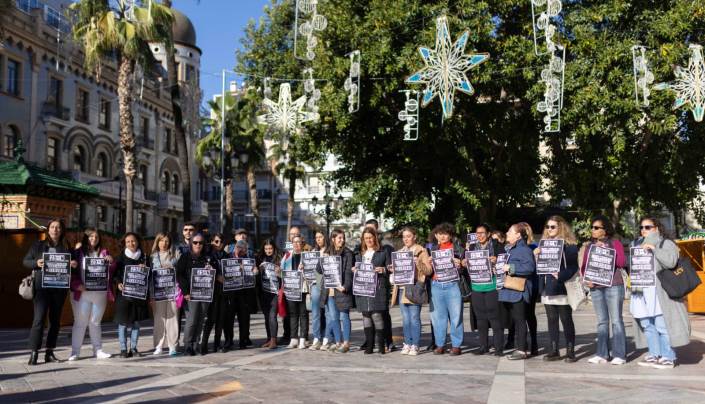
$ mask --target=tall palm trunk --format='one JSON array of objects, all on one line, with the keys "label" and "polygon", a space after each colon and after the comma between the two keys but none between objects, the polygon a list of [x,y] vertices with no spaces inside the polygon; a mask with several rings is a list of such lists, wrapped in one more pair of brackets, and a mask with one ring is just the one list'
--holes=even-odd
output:
[{"label": "tall palm trunk", "polygon": [[287,231],[286,233],[288,238],[290,230],[292,226],[292,222],[294,211],[296,176],[292,174],[289,178],[289,188],[287,204]]},{"label": "tall palm trunk", "polygon": [[224,238],[228,240],[232,232],[234,212],[233,187],[233,182],[231,178],[226,178],[224,182],[225,202],[225,213],[224,224],[223,228]]},{"label": "tall palm trunk", "polygon": [[[181,184],[183,203],[183,218],[184,222],[191,221],[192,216],[191,211],[191,173],[189,169],[189,153],[187,145],[187,138],[183,123],[183,111],[181,107],[181,93],[176,69],[175,50],[173,45],[166,47],[167,59],[168,82],[170,87],[171,101],[174,116],[175,134],[177,149],[178,160],[181,171],[182,184]],[[168,8],[172,8],[172,0],[166,0],[162,3]]]},{"label": "tall palm trunk", "polygon": [[133,85],[132,78],[135,66],[133,61],[123,57],[120,60],[118,79],[119,121],[120,144],[123,155],[123,170],[126,181],[126,214],[125,231],[130,232],[134,230],[133,225],[134,216],[133,212],[134,188],[134,178],[136,173],[135,166],[135,146],[133,114],[131,109],[132,105],[132,101]]},{"label": "tall palm trunk", "polygon": [[248,185],[249,191],[251,209],[254,217],[254,231],[255,245],[257,245],[259,241],[259,213],[258,198],[256,185],[256,181],[255,164],[248,164],[246,167],[246,177]]}]

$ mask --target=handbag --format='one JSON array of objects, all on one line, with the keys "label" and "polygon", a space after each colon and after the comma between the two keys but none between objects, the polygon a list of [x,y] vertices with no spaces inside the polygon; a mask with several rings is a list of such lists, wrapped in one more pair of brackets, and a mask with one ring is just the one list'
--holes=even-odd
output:
[{"label": "handbag", "polygon": [[24,278],[23,278],[19,286],[19,294],[23,299],[28,300],[32,300],[34,295],[33,290],[33,277],[34,276],[30,275]]},{"label": "handbag", "polygon": [[523,292],[525,289],[526,279],[521,277],[513,276],[506,273],[504,284],[504,288],[516,291]]},{"label": "handbag", "polygon": [[695,289],[701,284],[701,280],[690,262],[688,258],[680,258],[678,261],[676,267],[671,269],[664,269],[656,274],[664,290],[671,299],[681,299],[687,295]]},{"label": "handbag", "polygon": [[570,306],[573,311],[577,310],[579,306],[587,301],[587,296],[583,286],[583,284],[578,270],[571,279],[563,283],[567,292],[567,299]]},{"label": "handbag", "polygon": [[412,285],[404,285],[404,297],[410,301],[415,304],[421,305],[427,302],[427,291],[425,282],[420,282],[418,281]]},{"label": "handbag", "polygon": [[283,290],[281,287],[278,292],[277,301],[277,315],[282,318],[286,317],[287,315],[287,310],[286,303]]},{"label": "handbag", "polygon": [[459,276],[458,283],[460,290],[461,296],[464,302],[469,302],[471,297],[472,291],[470,281],[464,271],[459,271]]}]

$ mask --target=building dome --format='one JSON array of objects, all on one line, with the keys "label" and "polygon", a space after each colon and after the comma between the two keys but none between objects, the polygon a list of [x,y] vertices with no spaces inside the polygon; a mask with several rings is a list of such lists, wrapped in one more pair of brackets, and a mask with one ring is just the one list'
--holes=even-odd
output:
[{"label": "building dome", "polygon": [[174,22],[172,26],[172,31],[174,43],[185,45],[198,49],[196,45],[196,32],[191,20],[178,10],[171,9],[174,18]]}]

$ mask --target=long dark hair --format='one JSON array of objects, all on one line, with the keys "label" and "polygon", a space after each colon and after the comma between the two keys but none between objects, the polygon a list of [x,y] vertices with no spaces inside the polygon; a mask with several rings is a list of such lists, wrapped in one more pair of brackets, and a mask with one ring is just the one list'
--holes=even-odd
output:
[{"label": "long dark hair", "polygon": [[333,239],[342,234],[345,238],[345,234],[343,230],[339,229],[335,229],[331,231],[330,238],[330,243],[326,252],[327,254],[332,255],[338,255],[342,252],[345,247],[345,245],[339,250],[336,249],[334,243],[333,244]]},{"label": "long dark hair", "polygon": [[317,249],[320,247],[317,245],[316,238],[317,234],[321,234],[323,237],[324,242],[324,246],[320,249],[320,251],[324,251],[328,250],[331,243],[324,231],[320,230],[316,230],[314,233],[314,240],[315,248]]},{"label": "long dark hair", "polygon": [[[47,223],[45,233],[45,241],[54,247],[61,246],[67,248],[68,246],[65,238],[66,226],[64,220],[60,218],[51,218]],[[55,222],[59,224],[60,228],[60,235],[55,245],[49,234],[49,229],[52,223],[56,223]]]},{"label": "long dark hair", "polygon": [[90,246],[89,238],[91,234],[96,234],[98,238],[98,243],[95,248],[95,251],[100,252],[102,242],[102,238],[100,234],[96,228],[92,227],[88,227],[84,230],[81,242],[81,249],[84,255],[87,255],[89,252],[91,247]]},{"label": "long dark hair", "polygon": [[260,262],[264,261],[265,257],[267,256],[265,252],[265,246],[269,245],[273,247],[273,251],[272,258],[273,256],[273,261],[277,261],[280,255],[280,253],[275,242],[272,238],[267,238],[263,243],[260,249],[257,253],[256,258],[257,261]]},{"label": "long dark hair", "polygon": [[591,221],[591,225],[598,221],[601,223],[604,228],[607,237],[612,238],[615,234],[615,227],[607,216],[599,214],[592,217]]}]

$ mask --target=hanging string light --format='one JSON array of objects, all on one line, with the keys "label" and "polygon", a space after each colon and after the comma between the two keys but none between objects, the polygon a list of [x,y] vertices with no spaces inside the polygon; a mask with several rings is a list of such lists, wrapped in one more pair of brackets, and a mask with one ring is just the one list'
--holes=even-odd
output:
[{"label": "hanging string light", "polygon": [[[314,60],[316,56],[315,49],[318,43],[318,39],[315,34],[326,29],[328,23],[326,17],[318,13],[317,6],[319,0],[297,0],[295,6],[294,51],[295,57],[299,59],[306,59],[310,61]],[[298,47],[299,49],[300,36],[306,40],[306,52],[304,57],[300,57]],[[299,25],[300,20],[305,21]]]},{"label": "hanging string light", "polygon": [[356,50],[348,54],[350,61],[349,76],[344,83],[344,89],[349,92],[348,97],[348,109],[349,113],[353,113],[359,111],[360,97],[360,85],[361,63],[361,54],[359,50]]},{"label": "hanging string light", "polygon": [[315,88],[315,80],[313,77],[313,68],[308,68],[303,70],[304,76],[304,90],[308,98],[308,100],[306,104],[309,110],[314,113],[318,114],[318,107],[317,103],[321,97],[321,91]]},{"label": "hanging string light", "polygon": [[[565,74],[565,61],[566,51],[564,47],[553,40],[557,29],[550,19],[557,17],[562,10],[562,0],[531,0],[535,54],[538,56],[549,55],[548,65],[541,71],[541,80],[545,85],[544,99],[537,104],[537,110],[545,115],[543,120],[545,133],[560,132],[561,124],[561,112],[563,105],[563,98]],[[538,45],[542,38],[545,44],[545,51]]]},{"label": "hanging string light", "polygon": [[633,64],[633,68],[635,87],[635,96],[637,104],[643,105],[645,107],[649,106],[650,102],[649,98],[651,91],[649,87],[654,81],[654,75],[649,68],[649,64],[646,54],[646,48],[642,46],[636,45],[632,47]]},{"label": "hanging string light", "polygon": [[401,92],[405,93],[406,100],[404,105],[405,109],[399,112],[398,117],[400,120],[405,122],[404,129],[404,141],[414,141],[418,139],[419,135],[419,126],[420,122],[419,111],[419,106],[420,92],[413,90],[402,90]]}]

